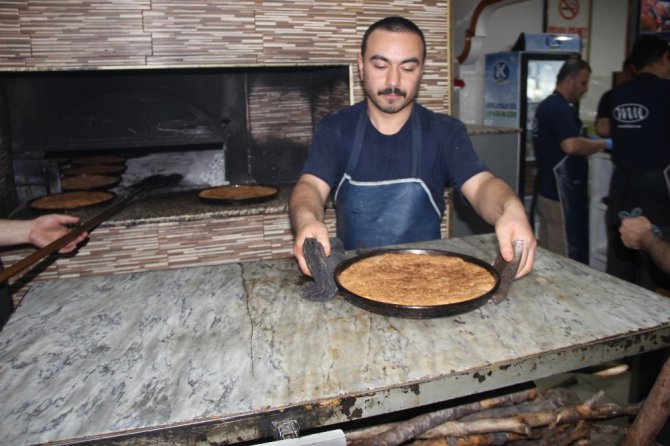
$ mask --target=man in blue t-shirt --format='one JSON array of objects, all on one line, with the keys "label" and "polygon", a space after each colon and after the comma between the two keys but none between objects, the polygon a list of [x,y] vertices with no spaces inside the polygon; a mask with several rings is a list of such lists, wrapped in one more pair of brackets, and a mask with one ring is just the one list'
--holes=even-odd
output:
[{"label": "man in blue t-shirt", "polygon": [[644,216],[663,231],[665,238],[670,234],[670,182],[667,175],[670,167],[670,79],[670,48],[667,42],[655,36],[641,36],[635,44],[631,56],[637,73],[634,79],[615,88],[609,97],[609,117],[611,125],[611,136],[614,142],[612,160],[615,167],[611,179],[606,219],[608,235],[607,272],[621,278],[651,289],[664,282],[668,287],[666,274],[660,272],[637,251],[626,248],[619,238],[620,215],[639,209]]},{"label": "man in blue t-shirt", "polygon": [[402,17],[387,17],[370,26],[364,35],[358,60],[359,73],[366,93],[364,101],[325,117],[316,127],[308,158],[290,199],[290,215],[295,234],[294,253],[303,272],[310,274],[301,249],[305,238],[315,238],[323,245],[327,255],[331,253],[328,232],[323,222],[325,202],[333,189],[337,216],[337,234],[347,249],[413,242],[440,238],[440,221],[444,211],[443,194],[446,186],[451,185],[459,190],[483,219],[494,225],[503,258],[509,262],[514,258],[513,241],[520,240],[525,244],[517,278],[527,274],[532,268],[536,243],[522,204],[511,188],[489,172],[476,155],[462,123],[448,116],[432,112],[415,102],[425,62],[426,44],[422,31],[412,22]]},{"label": "man in blue t-shirt", "polygon": [[588,265],[588,204],[587,199],[588,165],[586,156],[606,149],[609,140],[591,140],[582,136],[582,123],[573,105],[586,93],[591,70],[586,62],[577,57],[567,59],[559,71],[554,92],[540,103],[536,110],[532,134],[537,167],[533,208],[537,209],[540,222],[540,246]]}]

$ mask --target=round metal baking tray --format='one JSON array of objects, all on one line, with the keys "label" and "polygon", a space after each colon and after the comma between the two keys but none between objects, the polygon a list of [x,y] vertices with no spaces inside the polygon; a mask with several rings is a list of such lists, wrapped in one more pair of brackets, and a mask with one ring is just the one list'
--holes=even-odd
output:
[{"label": "round metal baking tray", "polygon": [[63,191],[89,191],[106,190],[111,189],[119,184],[121,180],[121,176],[113,175],[103,175],[93,174],[91,175],[68,175],[61,178],[61,187]]},{"label": "round metal baking tray", "polygon": [[[39,197],[32,200],[28,203],[28,206],[33,209],[42,212],[66,211],[100,205],[114,200],[116,196],[113,192],[105,191],[73,191],[71,192],[66,192]],[[81,196],[83,194],[93,195],[97,197],[96,201],[85,204],[59,205],[54,205],[47,207],[40,206],[40,202],[47,200],[74,198]]]},{"label": "round metal baking tray", "polygon": [[62,170],[63,175],[90,175],[94,174],[105,175],[116,175],[121,174],[126,171],[126,166],[121,164],[107,164],[105,165],[84,165],[67,168]]},{"label": "round metal baking tray", "polygon": [[278,187],[274,186],[258,184],[235,184],[208,188],[199,191],[198,197],[206,203],[215,204],[238,205],[255,204],[269,201],[277,197],[279,191]]},{"label": "round metal baking tray", "polygon": [[[451,316],[471,311],[485,304],[496,291],[500,283],[500,276],[497,270],[490,264],[480,259],[464,254],[448,251],[424,249],[381,249],[359,255],[344,261],[336,268],[334,274],[336,282],[346,300],[359,307],[371,312],[388,316],[408,318],[429,318]],[[495,278],[495,283],[491,290],[483,294],[464,301],[449,304],[425,306],[417,305],[406,305],[394,304],[371,299],[358,295],[350,291],[340,282],[339,277],[342,272],[355,263],[367,258],[388,253],[409,253],[423,255],[440,255],[458,257],[468,262],[479,266],[487,271]]]}]

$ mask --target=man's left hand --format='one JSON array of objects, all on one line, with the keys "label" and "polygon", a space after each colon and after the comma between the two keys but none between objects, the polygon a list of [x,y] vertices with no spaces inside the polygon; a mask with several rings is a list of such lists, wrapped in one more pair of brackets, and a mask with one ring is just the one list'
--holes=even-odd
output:
[{"label": "man's left hand", "polygon": [[508,209],[500,216],[495,225],[496,234],[498,239],[501,255],[506,262],[510,262],[514,260],[514,242],[518,240],[523,242],[523,252],[515,278],[519,278],[524,276],[531,272],[535,259],[535,254],[537,245],[537,241],[531,228],[522,205],[519,202],[518,207],[521,209]]}]

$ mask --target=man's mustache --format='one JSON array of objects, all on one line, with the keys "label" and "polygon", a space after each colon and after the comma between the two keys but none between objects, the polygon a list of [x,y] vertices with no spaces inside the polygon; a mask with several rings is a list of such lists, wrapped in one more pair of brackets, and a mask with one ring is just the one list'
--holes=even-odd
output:
[{"label": "man's mustache", "polygon": [[382,90],[378,91],[378,95],[392,95],[390,94],[406,97],[406,92],[403,91],[397,88],[389,88]]}]

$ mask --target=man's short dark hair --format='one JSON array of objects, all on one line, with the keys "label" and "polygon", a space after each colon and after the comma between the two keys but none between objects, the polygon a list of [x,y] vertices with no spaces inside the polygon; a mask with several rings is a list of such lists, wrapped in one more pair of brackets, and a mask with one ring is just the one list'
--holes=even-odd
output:
[{"label": "man's short dark hair", "polygon": [[569,77],[574,77],[578,76],[581,71],[585,69],[590,73],[592,72],[590,65],[580,57],[576,56],[570,56],[564,63],[561,67],[557,75],[556,81],[558,85],[560,83],[564,80]]},{"label": "man's short dark hair", "polygon": [[403,17],[397,16],[391,16],[380,20],[371,25],[366,31],[363,37],[361,45],[361,54],[364,55],[366,50],[368,39],[372,32],[378,29],[394,32],[410,32],[416,34],[421,38],[423,50],[423,59],[425,60],[427,51],[425,37],[420,28],[413,22]]},{"label": "man's short dark hair", "polygon": [[635,67],[638,71],[650,64],[659,61],[664,55],[670,51],[670,47],[668,46],[668,42],[657,36],[649,35],[642,35],[636,42],[631,53],[631,59]]}]

